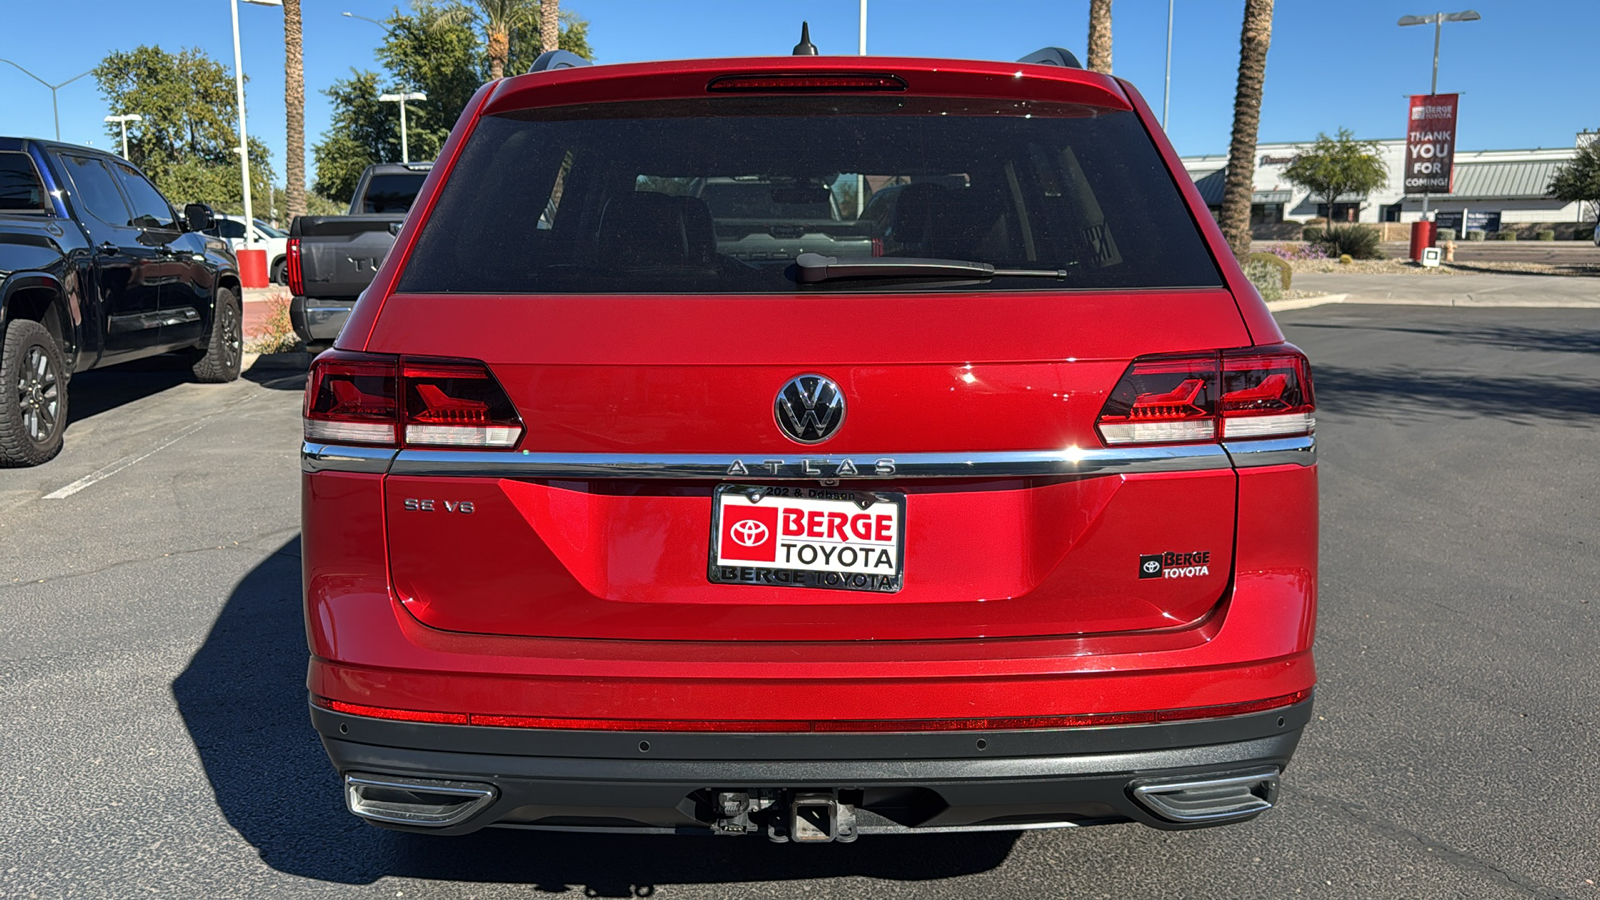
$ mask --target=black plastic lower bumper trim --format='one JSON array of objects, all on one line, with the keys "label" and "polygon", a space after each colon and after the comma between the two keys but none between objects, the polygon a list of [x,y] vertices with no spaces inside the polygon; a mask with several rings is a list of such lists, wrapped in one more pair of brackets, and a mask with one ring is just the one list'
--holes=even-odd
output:
[{"label": "black plastic lower bumper trim", "polygon": [[337,771],[492,783],[500,793],[495,803],[462,824],[430,833],[459,834],[495,824],[572,830],[710,832],[710,821],[697,800],[717,791],[754,789],[847,791],[891,806],[915,792],[924,811],[886,830],[903,831],[1040,827],[1131,820],[1162,828],[1199,827],[1160,819],[1131,798],[1129,783],[1168,776],[1209,774],[1261,767],[1286,768],[1311,712],[1311,700],[1279,710],[1224,719],[1149,725],[1027,731],[842,734],[734,734],[552,731],[406,723],[362,718],[312,707],[312,718]]}]

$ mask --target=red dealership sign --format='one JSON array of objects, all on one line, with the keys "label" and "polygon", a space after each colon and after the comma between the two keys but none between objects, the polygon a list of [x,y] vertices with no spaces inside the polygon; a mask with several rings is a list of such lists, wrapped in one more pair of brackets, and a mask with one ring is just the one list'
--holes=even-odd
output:
[{"label": "red dealership sign", "polygon": [[1404,172],[1404,192],[1408,194],[1431,193],[1449,193],[1452,187],[1453,153],[1455,144],[1458,94],[1433,94],[1429,95],[1413,95],[1410,99]]}]

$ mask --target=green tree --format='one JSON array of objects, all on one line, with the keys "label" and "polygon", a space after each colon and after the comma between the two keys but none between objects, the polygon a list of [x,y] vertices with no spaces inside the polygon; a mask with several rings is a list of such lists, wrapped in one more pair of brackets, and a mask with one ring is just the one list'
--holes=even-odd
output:
[{"label": "green tree", "polygon": [[[334,111],[330,128],[312,151],[317,171],[313,191],[342,204],[349,203],[361,173],[367,166],[382,162],[397,161],[400,157],[398,114],[391,105],[379,102],[381,76],[377,72],[352,70],[351,78],[337,80],[323,92],[331,101]],[[421,145],[417,130],[408,129],[408,139],[417,150],[417,159],[429,158],[437,151],[437,143],[426,143],[431,134],[424,132]]]},{"label": "green tree", "polygon": [[1285,169],[1284,175],[1291,183],[1309,190],[1313,197],[1322,197],[1328,205],[1331,225],[1333,205],[1337,197],[1350,194],[1363,196],[1384,185],[1387,179],[1387,168],[1380,155],[1377,142],[1355,139],[1351,130],[1340,128],[1335,138],[1320,132],[1311,149],[1296,156]]},{"label": "green tree", "polygon": [[[530,64],[545,47],[541,29],[545,11],[539,0],[452,0],[436,8],[435,27],[446,28],[469,24],[482,31],[488,79],[499,79],[507,73],[516,74],[527,70],[519,56]],[[569,12],[561,11],[557,16],[562,24],[558,43],[560,48],[590,59],[591,53],[587,44],[587,23]],[[418,7],[433,6],[430,0],[419,0]]]},{"label": "green tree", "polygon": [[1600,140],[1594,140],[1580,148],[1574,158],[1561,166],[1553,176],[1548,190],[1549,194],[1565,202],[1587,202],[1600,216]]},{"label": "green tree", "polygon": [[[386,73],[355,72],[323,91],[333,105],[333,122],[313,151],[317,172],[313,190],[323,196],[347,204],[363,168],[373,163],[399,160],[398,112],[392,103],[380,104],[376,98],[382,91],[402,89],[427,93],[427,100],[408,103],[407,135],[412,160],[432,159],[475,92],[492,75],[490,61],[471,24],[448,12],[453,7],[434,0],[416,0],[410,13],[396,12],[385,21],[386,37],[376,54]],[[534,18],[510,34],[507,72],[525,71],[541,51],[540,19]],[[561,48],[588,58],[593,54],[586,40],[588,23],[568,11],[561,11]]]},{"label": "green tree", "polygon": [[[238,158],[237,114],[232,72],[195,47],[170,53],[157,46],[139,46],[133,50],[111,52],[93,71],[100,90],[113,112],[142,114],[144,120],[129,130],[129,157],[175,205],[203,201],[227,213],[242,211],[242,187]],[[263,142],[250,140],[252,192],[264,198],[273,179],[268,150]],[[120,145],[120,129],[110,124],[106,135]]]}]

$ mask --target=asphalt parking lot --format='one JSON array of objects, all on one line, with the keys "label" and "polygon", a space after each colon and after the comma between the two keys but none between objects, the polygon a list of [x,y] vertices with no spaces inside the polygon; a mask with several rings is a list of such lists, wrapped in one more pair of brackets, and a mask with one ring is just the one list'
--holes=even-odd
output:
[{"label": "asphalt parking lot", "polygon": [[1323,554],[1317,714],[1284,781],[1281,807],[1246,825],[1177,834],[1126,826],[1024,833],[863,839],[853,844],[800,847],[750,839],[598,838],[497,831],[452,840],[401,835],[367,827],[343,812],[338,785],[306,719],[298,552],[299,375],[259,367],[234,385],[199,385],[159,361],[89,373],[74,381],[66,452],[48,466],[0,474],[0,897],[258,896],[513,897],[569,892],[601,897],[1472,897],[1600,898],[1600,527],[1600,309],[1485,309],[1342,305],[1283,312],[1279,319],[1316,365],[1321,443]]}]

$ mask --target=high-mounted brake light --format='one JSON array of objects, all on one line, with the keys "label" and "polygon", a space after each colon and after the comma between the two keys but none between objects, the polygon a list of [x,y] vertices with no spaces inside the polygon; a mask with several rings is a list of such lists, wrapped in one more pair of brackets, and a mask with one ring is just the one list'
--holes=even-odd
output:
[{"label": "high-mounted brake light", "polygon": [[751,91],[756,92],[804,92],[905,91],[908,87],[905,81],[895,75],[881,74],[765,74],[761,75],[731,75],[715,78],[706,87],[711,92]]},{"label": "high-mounted brake light", "polygon": [[522,423],[508,397],[483,362],[421,359],[331,350],[316,358],[309,377],[304,412],[305,439],[318,442],[490,449],[514,448],[523,431]]},{"label": "high-mounted brake light", "polygon": [[1233,350],[1201,356],[1152,356],[1135,359],[1108,397],[1096,425],[1105,444],[1134,444],[1187,443],[1305,435],[1315,431],[1314,404],[1310,368],[1304,354],[1289,344]]},{"label": "high-mounted brake light", "polygon": [[291,294],[295,296],[304,296],[304,288],[300,238],[290,238],[286,245],[286,259],[285,266],[286,282]]}]

